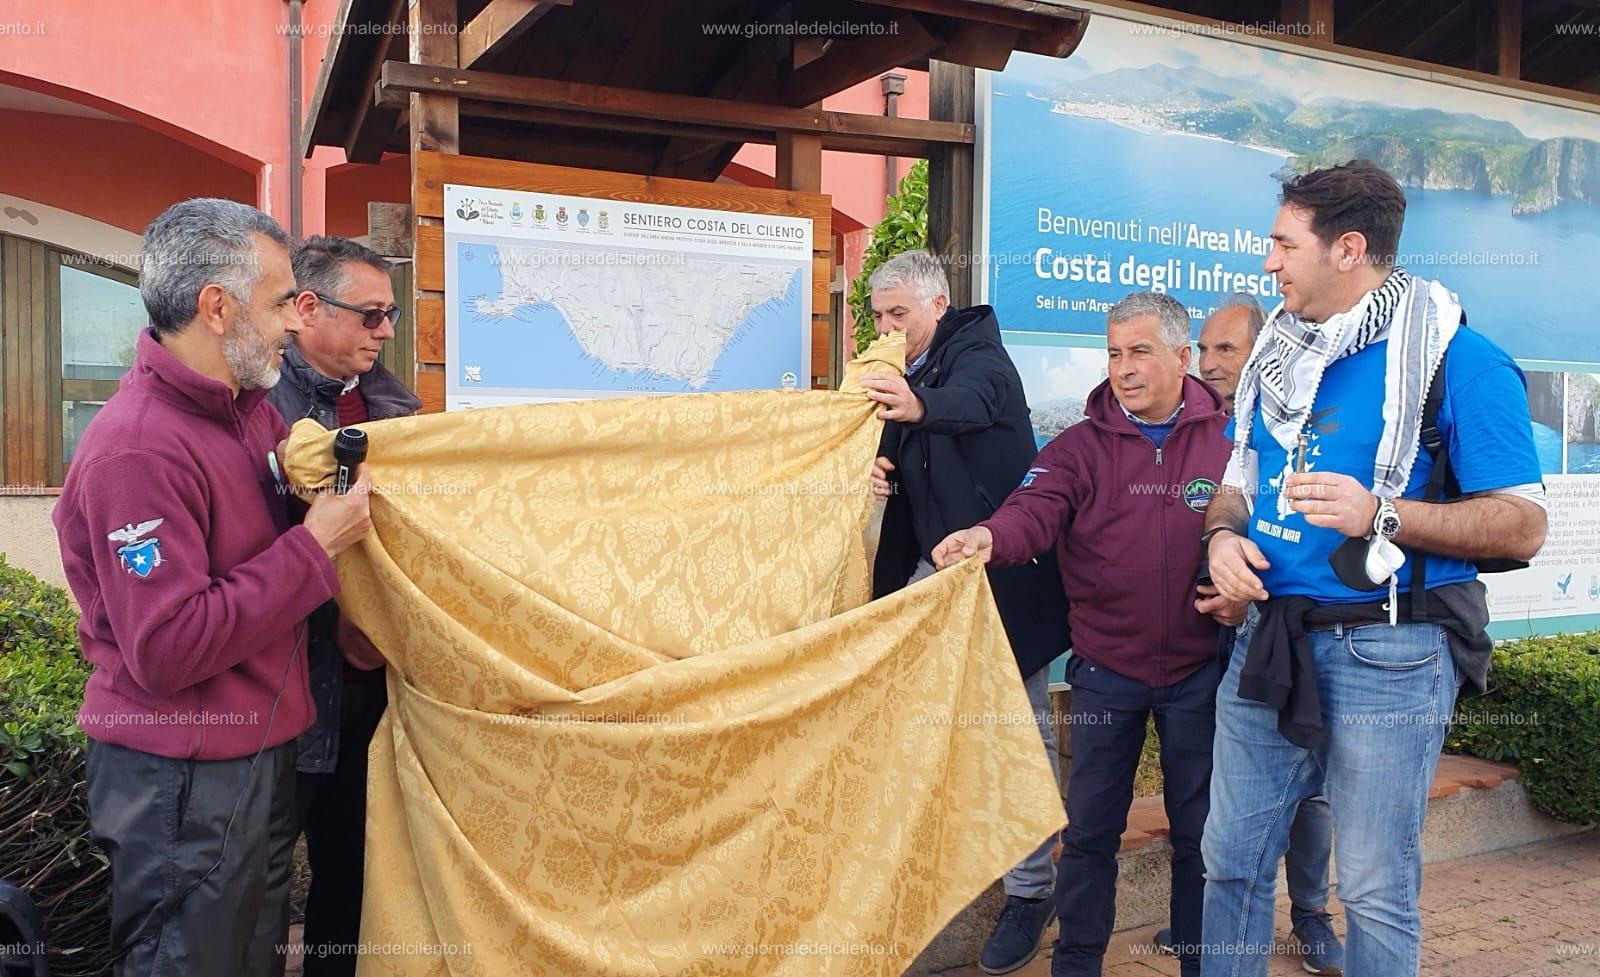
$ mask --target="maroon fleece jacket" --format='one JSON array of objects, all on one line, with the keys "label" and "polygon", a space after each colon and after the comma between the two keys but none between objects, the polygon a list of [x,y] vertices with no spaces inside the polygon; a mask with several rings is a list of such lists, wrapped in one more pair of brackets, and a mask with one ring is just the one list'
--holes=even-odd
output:
[{"label": "maroon fleece jacket", "polygon": [[1044,448],[1021,485],[984,525],[993,535],[991,566],[1016,566],[1055,546],[1068,602],[1074,655],[1156,688],[1181,681],[1217,656],[1217,624],[1194,610],[1205,509],[1223,474],[1230,449],[1222,400],[1199,379],[1185,377],[1183,412],[1160,450],[1125,416],[1106,380],[1089,395],[1085,420],[1063,431]]},{"label": "maroon fleece jacket", "polygon": [[314,716],[301,637],[305,616],[339,590],[331,559],[304,526],[289,527],[286,495],[279,491],[267,457],[288,429],[259,389],[240,393],[185,366],[146,330],[138,339],[135,364],[83,435],[54,513],[67,579],[82,611],[79,631],[86,659],[93,665],[78,722],[89,738],[171,758],[232,759],[291,740],[309,726]]}]

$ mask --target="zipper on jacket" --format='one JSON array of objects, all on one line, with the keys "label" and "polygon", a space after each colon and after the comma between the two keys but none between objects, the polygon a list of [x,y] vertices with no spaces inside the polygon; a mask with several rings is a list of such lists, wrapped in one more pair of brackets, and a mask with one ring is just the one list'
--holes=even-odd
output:
[{"label": "zipper on jacket", "polygon": [[[1158,479],[1162,487],[1164,502],[1158,506],[1161,543],[1162,615],[1162,637],[1157,652],[1157,665],[1159,679],[1162,685],[1166,685],[1169,674],[1166,663],[1170,630],[1170,571],[1167,558],[1169,541],[1168,527],[1169,521],[1166,501],[1170,487],[1164,477]],[[1155,453],[1155,464],[1159,473],[1162,463],[1163,447],[1157,446]],[[1176,428],[1168,436],[1169,438],[1177,433]]]}]

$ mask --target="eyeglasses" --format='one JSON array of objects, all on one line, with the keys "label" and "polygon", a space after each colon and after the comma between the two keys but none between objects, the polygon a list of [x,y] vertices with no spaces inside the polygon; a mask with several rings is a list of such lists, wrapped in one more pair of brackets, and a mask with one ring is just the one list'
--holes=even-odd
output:
[{"label": "eyeglasses", "polygon": [[362,314],[362,326],[369,330],[374,330],[380,327],[384,319],[388,319],[392,326],[397,326],[402,314],[402,309],[392,306],[386,309],[371,309],[354,306],[331,298],[321,293],[313,293],[320,301],[335,307]]}]

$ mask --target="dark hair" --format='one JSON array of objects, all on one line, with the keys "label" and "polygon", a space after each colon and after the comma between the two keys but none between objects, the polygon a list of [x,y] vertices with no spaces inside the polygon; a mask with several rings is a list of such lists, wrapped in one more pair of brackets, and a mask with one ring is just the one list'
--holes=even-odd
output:
[{"label": "dark hair", "polygon": [[298,288],[329,295],[337,299],[349,283],[342,268],[346,263],[355,262],[364,263],[388,276],[391,266],[387,260],[368,247],[348,238],[316,235],[308,238],[295,248],[291,257],[294,276]]},{"label": "dark hair", "polygon": [[1351,231],[1363,234],[1367,243],[1367,257],[1373,263],[1387,267],[1395,263],[1406,207],[1403,190],[1390,174],[1370,160],[1359,159],[1331,167],[1312,171],[1283,182],[1280,203],[1311,211],[1311,230],[1326,248],[1340,236]]}]

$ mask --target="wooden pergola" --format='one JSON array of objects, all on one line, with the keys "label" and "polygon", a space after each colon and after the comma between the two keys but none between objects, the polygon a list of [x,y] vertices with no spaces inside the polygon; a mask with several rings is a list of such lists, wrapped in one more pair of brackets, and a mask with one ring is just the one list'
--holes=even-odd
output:
[{"label": "wooden pergola", "polygon": [[[1002,69],[1015,50],[1065,58],[1083,36],[1088,14],[1049,0],[413,0],[344,0],[307,121],[303,147],[338,146],[352,162],[377,163],[387,151],[411,156],[413,193],[409,209],[373,205],[372,237],[388,254],[413,258],[418,393],[436,407],[443,360],[443,281],[430,273],[442,245],[441,181],[451,179],[438,155],[583,168],[618,175],[592,191],[619,199],[696,198],[695,183],[715,182],[742,144],[776,145],[775,187],[795,192],[790,213],[817,216],[823,149],[931,159],[930,237],[949,255],[972,250],[973,69]],[[897,67],[930,69],[929,120],[821,110],[821,99]],[[813,373],[828,374],[828,339],[836,326],[817,315]],[[970,295],[972,261],[953,263],[956,299]],[[818,239],[827,233],[825,202]]]}]

